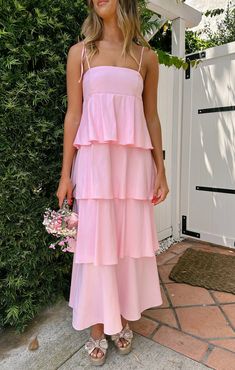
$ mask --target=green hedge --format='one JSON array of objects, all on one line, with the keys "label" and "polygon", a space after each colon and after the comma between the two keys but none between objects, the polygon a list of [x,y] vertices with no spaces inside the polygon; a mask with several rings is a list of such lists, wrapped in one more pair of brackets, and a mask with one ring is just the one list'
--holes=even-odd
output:
[{"label": "green hedge", "polygon": [[1,11],[0,26],[0,123],[1,127],[0,150],[1,157],[0,208],[0,322],[1,327],[13,326],[18,332],[22,332],[30,321],[41,308],[55,302],[59,296],[64,295],[68,300],[72,259],[72,254],[63,254],[48,248],[53,238],[47,235],[42,224],[45,207],[58,208],[56,193],[61,170],[63,143],[63,124],[66,107],[66,60],[69,47],[77,41],[83,19],[86,15],[86,8],[83,1],[59,0],[23,0],[19,1],[3,0],[0,4]]}]

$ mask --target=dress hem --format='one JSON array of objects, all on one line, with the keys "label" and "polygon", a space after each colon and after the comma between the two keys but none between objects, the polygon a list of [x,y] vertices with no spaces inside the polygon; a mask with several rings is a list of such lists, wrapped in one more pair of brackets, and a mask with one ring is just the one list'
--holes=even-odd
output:
[{"label": "dress hem", "polygon": [[[160,299],[160,303],[153,305],[148,305],[139,311],[141,312],[139,313],[133,318],[133,316],[129,317],[125,315],[125,314],[121,312],[120,314],[125,320],[130,321],[138,321],[141,317],[141,313],[146,310],[151,308],[154,309],[154,308],[162,305],[164,300]],[[81,326],[75,325],[73,321],[72,322],[72,326],[74,329],[79,331],[84,330],[90,327],[99,323],[104,324],[104,321],[102,320],[94,322],[93,322],[89,325]],[[111,332],[104,331],[105,334],[108,335],[112,335],[117,333],[121,331],[122,329],[122,324],[119,331]],[[68,304],[69,307],[73,309],[73,306],[70,304]]]}]

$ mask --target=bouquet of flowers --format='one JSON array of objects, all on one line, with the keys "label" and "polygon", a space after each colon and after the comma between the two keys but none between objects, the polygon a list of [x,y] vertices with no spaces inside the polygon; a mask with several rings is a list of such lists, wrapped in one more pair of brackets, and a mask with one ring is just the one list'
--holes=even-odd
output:
[{"label": "bouquet of flowers", "polygon": [[61,247],[61,251],[66,252],[70,252],[75,253],[75,248],[77,235],[78,221],[78,214],[72,211],[69,206],[66,198],[63,203],[61,208],[57,211],[46,208],[44,215],[43,225],[45,226],[47,232],[55,236],[58,240],[54,243],[50,244],[49,248],[55,249],[57,244]]}]

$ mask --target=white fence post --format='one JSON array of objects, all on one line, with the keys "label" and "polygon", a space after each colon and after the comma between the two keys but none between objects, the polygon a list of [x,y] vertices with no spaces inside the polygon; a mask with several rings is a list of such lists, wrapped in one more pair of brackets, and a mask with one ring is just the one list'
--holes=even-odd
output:
[{"label": "white fence post", "polygon": [[[183,96],[183,84],[184,72],[181,68],[180,70],[174,70],[173,96],[172,139],[172,173],[171,177],[172,179],[170,191],[171,191],[172,207],[172,234],[173,238],[178,239],[180,238],[180,226],[181,222],[180,217],[180,188],[181,166],[181,151],[182,145],[181,141],[182,125],[182,118]],[[185,22],[182,18],[178,18],[172,21],[172,54],[181,57],[185,57]]]}]

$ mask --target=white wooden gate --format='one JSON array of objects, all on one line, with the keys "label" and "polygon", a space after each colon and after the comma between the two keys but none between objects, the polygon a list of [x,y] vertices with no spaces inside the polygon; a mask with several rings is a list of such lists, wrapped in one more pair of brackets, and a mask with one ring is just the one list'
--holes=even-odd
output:
[{"label": "white wooden gate", "polygon": [[182,141],[181,175],[181,235],[226,246],[235,247],[235,241],[235,42],[223,46],[205,50],[205,57],[197,68],[192,68],[184,80],[183,111]]}]

